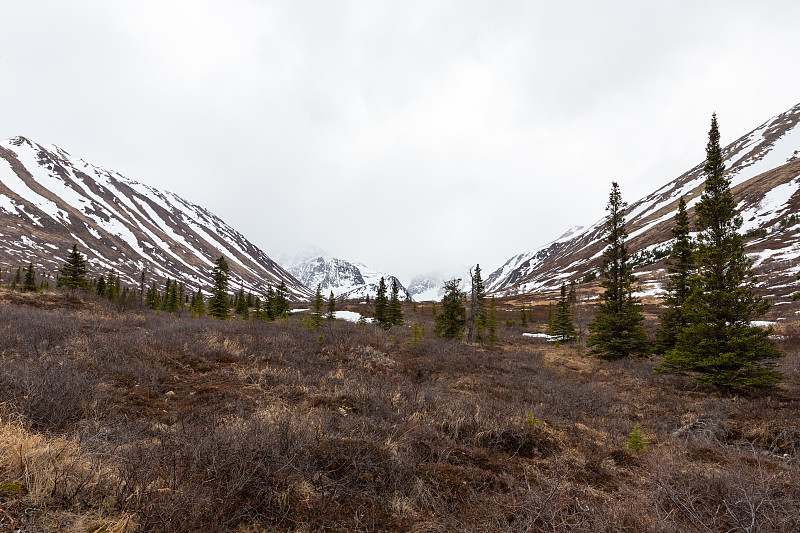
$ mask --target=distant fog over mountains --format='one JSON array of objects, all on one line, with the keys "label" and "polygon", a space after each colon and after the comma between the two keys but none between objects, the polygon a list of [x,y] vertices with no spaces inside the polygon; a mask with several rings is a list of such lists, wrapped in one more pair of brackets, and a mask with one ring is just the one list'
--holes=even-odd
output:
[{"label": "distant fog over mountains", "polygon": [[159,190],[78,158],[55,146],[43,146],[21,136],[0,143],[0,262],[7,269],[32,263],[39,269],[55,274],[74,243],[85,256],[92,276],[99,276],[113,267],[130,286],[139,286],[141,272],[145,271],[148,286],[153,279],[173,278],[185,283],[190,287],[208,290],[214,260],[221,255],[225,255],[231,271],[231,290],[242,284],[246,290],[261,294],[267,287],[285,281],[292,299],[308,299],[311,295],[309,290],[244,236],[209,211],[173,193]]},{"label": "distant fog over mountains", "polygon": [[[747,233],[746,252],[753,261],[762,287],[774,289],[774,296],[784,296],[794,290],[794,276],[800,272],[800,103],[787,111],[772,118],[727,146],[723,151],[728,177],[744,223],[741,231]],[[601,219],[589,228],[574,228],[558,239],[538,249],[516,255],[487,277],[486,283],[490,292],[500,295],[522,294],[542,290],[556,289],[561,283],[580,279],[588,273],[598,271],[602,263],[605,219]],[[654,286],[665,276],[663,269],[652,270],[648,265],[654,263],[653,257],[663,254],[669,248],[674,217],[679,199],[684,197],[689,209],[690,220],[694,221],[694,209],[704,188],[703,161],[637,202],[622,196],[630,204],[626,212],[627,245],[642,266],[638,270],[641,281]],[[720,117],[721,131],[725,137],[724,117]]]},{"label": "distant fog over mountains", "polygon": [[[231,291],[241,286],[259,295],[269,286],[285,281],[294,300],[308,300],[318,286],[341,299],[361,299],[376,293],[379,279],[384,276],[388,289],[395,278],[391,273],[377,271],[359,263],[332,257],[315,248],[293,258],[281,255],[282,267],[235,229],[204,208],[173,193],[159,190],[83,160],[53,145],[41,145],[21,136],[0,143],[0,268],[6,270],[33,263],[37,269],[55,274],[74,243],[87,256],[90,274],[97,277],[113,267],[130,286],[137,286],[144,270],[148,286],[154,279],[172,278],[208,291],[214,259],[224,254],[231,268]],[[734,141],[723,150],[727,172],[743,218],[747,254],[752,259],[763,290],[779,298],[797,291],[795,277],[800,271],[800,103]],[[600,270],[604,247],[604,219],[586,228],[576,226],[543,247],[516,255],[492,272],[483,264],[483,277],[489,294],[501,296],[555,290],[561,283],[579,280]],[[625,198],[630,204],[626,212],[629,249],[638,265],[637,272],[646,289],[658,290],[667,275],[659,262],[668,250],[675,211],[680,197],[686,199],[690,218],[704,188],[703,160],[692,168],[638,201]],[[416,276],[405,285],[398,280],[401,296],[419,301],[440,300],[446,275],[435,272]],[[461,276],[463,288],[469,288],[467,268]],[[720,117],[722,132],[725,137],[724,117]]]},{"label": "distant fog over mountains", "polygon": [[396,277],[386,273],[375,271],[360,263],[351,263],[342,259],[326,256],[310,258],[288,267],[289,271],[309,289],[315,291],[318,284],[326,297],[331,291],[337,299],[363,299],[368,295],[373,298],[377,292],[380,279],[384,278],[387,289],[387,294],[391,294],[392,281],[397,280],[400,298],[405,299],[410,296],[401,282]]}]

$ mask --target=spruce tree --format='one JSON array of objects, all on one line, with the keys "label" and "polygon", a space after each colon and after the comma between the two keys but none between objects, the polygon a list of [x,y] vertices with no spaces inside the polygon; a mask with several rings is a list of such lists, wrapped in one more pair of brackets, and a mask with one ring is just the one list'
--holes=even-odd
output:
[{"label": "spruce tree", "polygon": [[566,284],[562,284],[560,294],[557,304],[557,308],[556,313],[551,330],[548,335],[554,336],[560,342],[574,342],[577,338],[575,328],[573,315],[566,287]]},{"label": "spruce tree", "polygon": [[193,300],[192,312],[197,318],[204,316],[205,312],[205,308],[204,297],[201,288],[198,288],[197,293],[194,295]]},{"label": "spruce tree", "polygon": [[243,289],[243,285],[244,284],[240,285],[240,289],[237,293],[235,299],[235,311],[237,315],[241,318],[245,320],[249,320],[249,311],[248,302]]},{"label": "spruce tree", "polygon": [[291,308],[288,298],[288,288],[284,280],[281,280],[275,292],[274,303],[274,314],[275,318],[287,316]]},{"label": "spruce tree", "polygon": [[97,282],[96,288],[96,292],[98,296],[105,297],[105,293],[106,285],[105,276],[101,275]]},{"label": "spruce tree", "polygon": [[654,351],[659,354],[663,354],[670,349],[674,348],[678,333],[687,325],[683,312],[683,306],[691,290],[691,278],[694,272],[694,253],[685,201],[681,196],[675,218],[675,225],[672,230],[673,241],[669,258],[665,261],[670,275],[666,287],[666,296],[663,302],[667,309],[659,316],[660,324],[655,333],[656,339]]},{"label": "spruce tree", "polygon": [[323,319],[324,309],[324,301],[321,288],[321,284],[318,284],[313,302],[312,303],[312,310],[310,314],[310,325],[315,328],[321,327]]},{"label": "spruce tree", "polygon": [[482,333],[486,318],[485,297],[485,288],[482,280],[480,267],[477,263],[474,270],[470,269],[471,284],[470,295],[470,299],[469,320],[467,332],[467,342],[482,341]]},{"label": "spruce tree", "polygon": [[328,321],[333,321],[336,317],[336,302],[335,297],[333,291],[331,291],[329,297],[327,305],[327,312],[326,317]]},{"label": "spruce tree", "polygon": [[389,324],[392,326],[403,324],[403,317],[402,304],[399,298],[399,287],[396,278],[392,278],[392,282],[391,295],[387,310]]},{"label": "spruce tree", "polygon": [[157,310],[160,306],[160,296],[154,280],[148,290],[146,295],[145,302],[148,307],[153,310]]},{"label": "spruce tree", "polygon": [[11,288],[12,290],[16,290],[19,285],[21,282],[21,267],[18,267],[17,271],[12,283]]},{"label": "spruce tree", "polygon": [[174,311],[173,303],[171,300],[170,295],[172,290],[173,284],[171,279],[167,277],[165,284],[163,293],[164,297],[161,303],[161,309],[166,312],[170,312]]},{"label": "spruce tree", "polygon": [[212,273],[212,280],[213,282],[212,293],[208,303],[208,310],[209,316],[219,319],[227,319],[229,315],[230,302],[228,296],[229,270],[227,262],[222,255],[216,260]]},{"label": "spruce tree", "polygon": [[271,321],[275,319],[275,292],[271,285],[268,285],[266,293],[265,291],[262,318],[264,318]]},{"label": "spruce tree", "polygon": [[594,322],[589,325],[590,335],[587,341],[587,346],[593,347],[592,353],[604,359],[612,360],[639,353],[646,353],[649,349],[647,337],[643,327],[643,319],[640,301],[633,296],[636,279],[632,272],[632,266],[625,242],[626,236],[624,210],[627,205],[622,199],[617,182],[613,182],[608,204],[605,228],[608,245],[604,252],[604,260],[601,272],[605,279],[601,284],[605,289],[597,306]]},{"label": "spruce tree", "polygon": [[658,371],[692,376],[697,381],[724,389],[775,386],[783,374],[776,368],[776,362],[783,354],[777,350],[769,337],[772,329],[750,326],[751,322],[765,314],[769,306],[768,302],[754,294],[755,278],[751,269],[751,263],[744,254],[743,236],[738,233],[743,221],[736,211],[736,204],[730,189],[730,182],[724,175],[724,167],[717,120],[714,113],[711,123],[704,170],[706,177],[704,191],[695,209],[698,234],[695,257],[697,274],[691,279],[691,291],[684,301],[682,314],[687,324],[678,332],[674,348],[666,352]]},{"label": "spruce tree", "polygon": [[435,334],[440,337],[455,339],[459,340],[462,338],[467,321],[466,316],[466,309],[462,301],[466,295],[459,289],[460,285],[461,279],[453,279],[445,283],[444,287],[445,293],[442,298],[441,303],[441,311],[435,316]]},{"label": "spruce tree", "polygon": [[26,270],[25,278],[23,286],[23,292],[37,292],[37,288],[34,269],[32,263],[30,263]]},{"label": "spruce tree", "polygon": [[177,280],[173,281],[167,294],[165,294],[165,298],[167,301],[167,305],[164,307],[170,312],[174,312],[180,309],[181,305],[181,301],[180,299]]},{"label": "spruce tree", "polygon": [[114,270],[112,268],[108,274],[106,283],[105,292],[105,297],[114,302],[119,301],[121,286],[119,276],[115,274]]},{"label": "spruce tree", "polygon": [[87,272],[85,260],[83,256],[77,249],[77,245],[74,245],[72,250],[68,256],[65,263],[59,271],[61,276],[56,284],[60,287],[65,287],[70,290],[77,289],[83,289],[88,290],[91,284],[86,280],[85,276]]},{"label": "spruce tree", "polygon": [[381,277],[376,295],[374,299],[374,319],[377,324],[387,330],[391,325],[389,321],[389,308],[388,299],[386,293],[387,289],[384,277]]}]

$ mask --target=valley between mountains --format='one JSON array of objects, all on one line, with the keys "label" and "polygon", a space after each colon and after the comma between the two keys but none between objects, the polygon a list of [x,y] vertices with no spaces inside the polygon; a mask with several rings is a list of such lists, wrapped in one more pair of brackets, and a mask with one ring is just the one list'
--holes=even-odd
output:
[{"label": "valley between mountains", "polygon": [[[437,331],[447,307],[442,295],[447,276],[426,273],[402,284],[393,274],[319,252],[280,264],[206,208],[85,161],[57,147],[19,137],[0,143],[0,530],[18,532],[241,533],[341,531],[386,532],[638,531],[783,532],[800,528],[800,104],[729,144],[722,152],[746,234],[746,250],[758,276],[757,292],[772,304],[763,321],[742,326],[776,348],[775,387],[715,387],[679,373],[658,373],[667,356],[643,352],[613,360],[588,356],[587,327],[598,316],[604,220],[586,228],[575,227],[547,245],[514,256],[486,277],[489,317],[475,342],[461,342],[465,322],[451,339]],[[664,311],[665,265],[677,203],[683,196],[691,219],[704,185],[702,162],[626,208],[627,230],[643,307],[643,337],[651,339]],[[112,291],[55,289],[54,278],[74,245],[86,256],[88,278],[111,279]],[[220,321],[187,302],[199,290],[208,295],[221,277],[213,268],[221,255],[227,259],[235,305],[222,293]],[[362,317],[377,314],[376,294],[381,279],[397,282],[399,322],[385,328]],[[244,297],[269,295],[280,284],[292,302],[273,315]],[[570,304],[576,342],[547,333]],[[557,299],[558,288],[574,281],[575,300]],[[28,266],[34,284],[25,291],[15,277]],[[150,306],[142,296],[148,285],[161,305]],[[324,317],[317,294],[334,296]],[[125,301],[118,286],[140,292]]]},{"label": "valley between mountains", "polygon": [[[162,191],[80,159],[55,146],[44,146],[22,137],[0,142],[0,264],[8,271],[32,262],[41,271],[55,273],[72,245],[79,244],[95,276],[114,268],[131,287],[138,287],[143,271],[149,280],[177,279],[193,289],[210,287],[209,273],[216,257],[225,255],[231,266],[232,284],[259,295],[283,279],[293,300],[307,300],[319,284],[326,296],[332,291],[339,300],[361,300],[376,293],[379,278],[397,279],[404,297],[418,301],[440,300],[445,276],[436,273],[417,276],[406,283],[392,275],[347,260],[323,255],[278,264],[247,238],[206,209],[170,192]],[[794,278],[800,271],[800,103],[744,135],[724,148],[725,163],[747,234],[747,252],[760,279],[760,291],[784,306],[795,291]],[[587,228],[575,227],[545,246],[514,256],[491,272],[485,281],[489,294],[512,297],[529,295],[534,299],[557,290],[560,284],[593,278],[602,263],[603,219]],[[679,197],[685,197],[691,218],[703,187],[702,162],[640,200],[631,201],[626,213],[629,248],[634,255],[644,294],[655,295],[662,289],[666,272],[663,263],[670,241],[670,232]],[[441,265],[430,265],[434,273]],[[466,270],[459,277],[468,278]]]}]

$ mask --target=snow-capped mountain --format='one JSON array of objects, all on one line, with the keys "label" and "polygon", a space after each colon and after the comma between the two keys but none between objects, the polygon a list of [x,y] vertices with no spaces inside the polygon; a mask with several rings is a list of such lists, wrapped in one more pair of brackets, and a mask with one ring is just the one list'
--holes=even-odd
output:
[{"label": "snow-capped mountain", "polygon": [[310,290],[315,291],[318,284],[326,296],[331,290],[338,299],[361,299],[367,296],[374,297],[377,292],[381,276],[385,279],[387,290],[391,290],[393,280],[397,281],[401,299],[410,298],[407,290],[395,276],[373,270],[360,263],[351,263],[345,260],[331,257],[315,257],[301,262],[287,269]]},{"label": "snow-capped mountain", "polygon": [[408,286],[408,290],[413,300],[418,302],[431,301],[441,301],[444,294],[444,286],[445,282],[455,279],[461,279],[460,288],[463,292],[470,288],[470,279],[469,268],[464,268],[463,272],[446,274],[444,271],[436,271],[421,275],[414,276]]},{"label": "snow-capped mountain", "polygon": [[[772,118],[754,130],[728,145],[723,151],[728,177],[744,223],[742,230],[751,236],[746,241],[746,251],[753,261],[764,287],[774,288],[777,296],[794,290],[794,275],[800,272],[800,126],[800,103],[789,110]],[[554,241],[535,250],[514,256],[486,279],[488,290],[497,294],[515,294],[554,289],[564,282],[578,280],[586,274],[600,269],[604,247],[604,218],[587,229],[574,228]],[[694,217],[693,207],[699,202],[705,179],[703,168],[705,162],[701,161],[693,168],[649,195],[631,204],[626,211],[627,243],[630,251],[642,259],[669,246],[675,214],[680,197],[685,197],[691,221]]]},{"label": "snow-capped mountain", "polygon": [[242,283],[246,289],[260,294],[269,286],[285,281],[292,299],[308,299],[311,295],[309,290],[237,231],[206,209],[176,195],[129,179],[116,172],[90,164],[53,145],[42,146],[21,136],[0,143],[0,260],[6,268],[32,263],[40,270],[55,274],[74,244],[87,258],[87,266],[92,276],[99,276],[113,267],[124,281],[133,286],[139,286],[141,273],[145,271],[148,285],[152,280],[177,279],[192,287],[211,288],[210,275],[216,258],[224,255],[230,267],[232,289]]}]

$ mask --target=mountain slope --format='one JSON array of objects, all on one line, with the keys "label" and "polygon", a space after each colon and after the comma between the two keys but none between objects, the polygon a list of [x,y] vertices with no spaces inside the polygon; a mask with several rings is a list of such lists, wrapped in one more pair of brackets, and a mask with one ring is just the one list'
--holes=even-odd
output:
[{"label": "mountain slope", "polygon": [[331,290],[337,299],[359,299],[364,298],[368,295],[373,298],[377,292],[380,278],[384,277],[388,294],[390,294],[393,279],[397,281],[401,299],[409,297],[407,290],[395,276],[373,270],[360,263],[351,263],[345,260],[337,258],[320,256],[303,261],[287,269],[311,291],[315,291],[318,284],[326,296]]},{"label": "mountain slope", "polygon": [[77,243],[80,251],[87,256],[87,266],[95,277],[113,267],[127,283],[138,287],[142,270],[146,272],[147,280],[169,278],[181,280],[190,286],[208,289],[214,260],[221,255],[225,255],[231,270],[232,289],[240,283],[257,294],[284,279],[294,300],[312,296],[305,287],[241,234],[206,209],[178,196],[129,179],[113,171],[87,163],[54,146],[42,146],[22,137],[0,142],[0,224],[3,228],[0,243],[0,260],[11,268],[33,262],[40,269],[55,273],[73,244]]},{"label": "mountain slope", "polygon": [[[723,151],[728,176],[744,222],[742,232],[750,232],[755,238],[748,239],[746,251],[754,261],[757,273],[762,275],[764,284],[781,292],[781,286],[789,284],[800,270],[796,262],[800,254],[800,238],[796,214],[800,213],[800,103],[786,112],[772,118],[757,128],[728,145]],[[590,272],[596,272],[602,263],[604,220],[600,220],[590,227],[576,233],[569,233],[536,250],[514,256],[487,278],[489,291],[499,294],[515,294],[555,288],[563,282],[578,279]],[[685,196],[691,220],[704,186],[703,161],[693,168],[649,195],[630,205],[626,211],[629,250],[646,264],[648,254],[668,249],[678,199]]]}]

